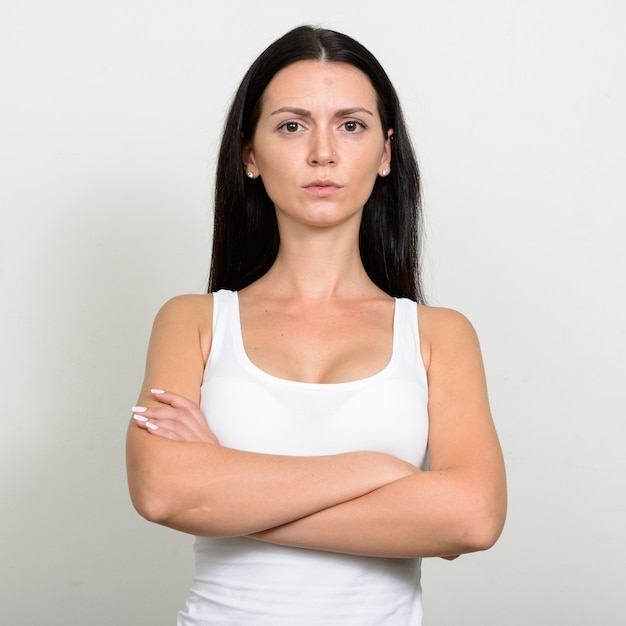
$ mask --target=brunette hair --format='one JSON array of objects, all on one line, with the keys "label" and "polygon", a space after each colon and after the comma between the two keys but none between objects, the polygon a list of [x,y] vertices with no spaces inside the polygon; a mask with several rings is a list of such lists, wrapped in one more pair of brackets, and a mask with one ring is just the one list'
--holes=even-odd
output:
[{"label": "brunette hair", "polygon": [[242,160],[242,149],[253,137],[259,117],[263,93],[275,74],[287,66],[302,60],[312,60],[351,64],[368,76],[378,96],[378,107],[385,139],[389,128],[393,129],[391,173],[385,178],[377,177],[372,193],[364,206],[359,237],[360,254],[366,271],[374,283],[392,297],[406,297],[419,302],[425,301],[420,274],[420,251],[422,235],[421,186],[416,156],[404,121],[397,93],[380,63],[363,45],[348,36],[331,30],[305,25],[291,30],[266,48],[247,71],[235,95],[225,122],[216,172],[213,245],[209,282],[209,292],[221,289],[240,290],[268,272],[276,257],[279,245],[279,235],[274,206],[259,178],[252,180],[245,176]]}]

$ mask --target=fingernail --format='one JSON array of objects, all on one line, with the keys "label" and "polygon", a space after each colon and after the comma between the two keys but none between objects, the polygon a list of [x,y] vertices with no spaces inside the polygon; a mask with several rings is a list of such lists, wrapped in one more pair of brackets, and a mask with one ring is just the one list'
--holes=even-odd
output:
[{"label": "fingernail", "polygon": [[165,391],[160,389],[151,389],[151,392],[154,394],[161,394],[165,393]]},{"label": "fingernail", "polygon": [[158,426],[150,422],[146,421],[145,426],[146,424],[146,427],[153,430],[157,430],[158,428]]},{"label": "fingernail", "polygon": [[133,415],[133,419],[134,419],[140,422],[147,422],[148,420],[149,419],[144,416],[135,414]]},{"label": "fingernail", "polygon": [[144,412],[148,409],[146,407],[140,406],[134,406],[130,409],[134,412]]}]

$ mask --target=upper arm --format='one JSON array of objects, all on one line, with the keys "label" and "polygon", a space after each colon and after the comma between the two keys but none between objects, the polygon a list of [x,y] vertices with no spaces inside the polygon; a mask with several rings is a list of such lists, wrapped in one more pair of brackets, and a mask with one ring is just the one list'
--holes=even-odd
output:
[{"label": "upper arm", "polygon": [[420,310],[420,326],[423,330],[429,353],[429,362],[427,367],[429,391],[429,449],[432,471],[458,471],[476,488],[476,493],[487,501],[496,516],[503,519],[506,502],[505,473],[501,450],[489,405],[486,379],[478,337],[471,323],[461,314],[453,310],[425,307]]},{"label": "upper arm", "polygon": [[[177,393],[199,404],[204,367],[210,349],[212,314],[212,296],[177,296],[166,302],[155,317],[148,348],[144,380],[138,401],[139,405],[150,407],[162,406],[151,393],[150,389],[162,389]],[[130,494],[136,507],[141,508],[141,503],[149,498],[150,491],[146,486],[155,473],[162,472],[163,467],[168,466],[180,443],[152,436],[144,429],[138,428],[131,419],[127,434],[126,449],[127,470]]]},{"label": "upper arm", "polygon": [[190,295],[176,297],[166,302],[157,314],[154,321],[147,354],[145,374],[139,401],[143,405],[157,404],[149,390],[155,388],[164,389],[177,393],[198,403],[200,399],[200,388],[207,358],[210,350],[212,314],[212,295]]}]

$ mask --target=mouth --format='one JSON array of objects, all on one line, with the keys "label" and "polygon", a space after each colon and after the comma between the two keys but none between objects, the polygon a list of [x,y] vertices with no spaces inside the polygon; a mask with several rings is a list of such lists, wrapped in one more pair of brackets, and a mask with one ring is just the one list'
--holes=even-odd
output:
[{"label": "mouth", "polygon": [[342,186],[330,180],[315,180],[305,185],[304,189],[313,195],[318,196],[326,196],[331,195],[336,192],[340,190]]}]

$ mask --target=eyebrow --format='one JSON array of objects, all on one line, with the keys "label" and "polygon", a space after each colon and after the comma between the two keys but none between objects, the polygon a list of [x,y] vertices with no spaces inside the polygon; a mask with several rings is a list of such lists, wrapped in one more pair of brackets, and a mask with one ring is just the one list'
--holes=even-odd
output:
[{"label": "eyebrow", "polygon": [[[282,107],[272,112],[271,111],[270,116],[276,115],[282,113],[290,113],[304,117],[311,117],[311,112],[307,110],[295,107]],[[375,116],[371,111],[363,107],[351,107],[349,108],[341,109],[335,112],[335,117],[343,117],[352,115],[356,113],[365,113],[373,117]]]}]

